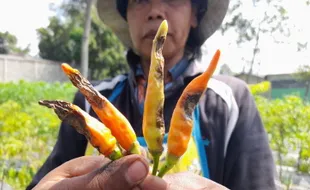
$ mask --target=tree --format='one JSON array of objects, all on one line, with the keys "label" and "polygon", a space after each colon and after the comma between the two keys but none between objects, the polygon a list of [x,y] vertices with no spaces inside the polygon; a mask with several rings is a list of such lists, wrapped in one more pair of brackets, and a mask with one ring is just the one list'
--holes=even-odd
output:
[{"label": "tree", "polygon": [[91,17],[91,12],[92,6],[94,2],[93,0],[89,0],[88,2],[87,0],[87,6],[85,16],[85,23],[83,37],[82,41],[81,56],[81,68],[83,76],[85,76],[87,79],[88,71],[88,59],[89,61],[88,54],[89,36],[90,31]]},{"label": "tree", "polygon": [[227,64],[223,64],[220,68],[220,69],[219,73],[223,75],[227,75],[232,76],[233,74],[232,70],[230,68]]},{"label": "tree", "polygon": [[[303,64],[298,67],[297,71],[294,76],[295,76],[298,81],[300,81],[304,82],[306,90],[305,89],[304,100],[305,101],[309,100],[310,82],[310,65],[308,64]],[[297,50],[298,52],[307,51],[308,49],[308,42],[298,42],[297,45]],[[308,6],[310,1],[307,1],[306,3]]]},{"label": "tree", "polygon": [[25,48],[23,48],[17,47],[17,40],[16,36],[13,35],[8,32],[3,32],[5,33],[0,32],[0,54],[19,54],[24,55],[29,53],[30,51],[29,45]]},{"label": "tree", "polygon": [[[263,12],[256,14],[252,14],[256,16],[246,16],[246,14],[249,10],[243,12],[244,1],[238,0],[230,7],[228,12],[227,21],[222,25],[221,30],[223,35],[229,31],[234,30],[237,35],[236,43],[241,48],[244,44],[251,46],[252,53],[246,55],[242,58],[246,64],[244,65],[243,72],[248,69],[247,76],[253,75],[253,70],[255,65],[260,65],[259,57],[260,49],[259,45],[260,38],[262,33],[267,33],[271,35],[276,43],[283,43],[283,36],[287,37],[291,34],[287,26],[288,15],[286,10],[282,7],[282,0],[270,1],[272,0],[259,0],[253,1],[253,7],[260,6],[266,7]],[[250,78],[247,77],[247,83]]]},{"label": "tree", "polygon": [[299,52],[305,49],[307,49],[308,45],[308,42],[303,42],[305,43],[299,42],[297,44],[297,51]]},{"label": "tree", "polygon": [[[49,25],[45,28],[38,28],[38,33],[40,41],[39,44],[40,56],[43,58],[62,62],[66,62],[77,67],[81,67],[81,53],[85,19],[86,1],[82,0],[72,0],[66,1],[59,7],[53,9],[57,12],[57,16],[51,17]],[[118,74],[126,72],[128,69],[125,58],[125,49],[120,41],[109,28],[106,27],[99,18],[95,9],[93,8],[91,12],[90,34],[88,38],[89,42],[88,44],[90,79],[93,80],[98,80],[107,77],[112,77]]]},{"label": "tree", "polygon": [[305,89],[304,100],[305,101],[309,100],[310,83],[310,65],[304,64],[306,65],[303,65],[299,66],[296,73],[295,74],[296,79],[300,81],[304,82],[306,90]]}]

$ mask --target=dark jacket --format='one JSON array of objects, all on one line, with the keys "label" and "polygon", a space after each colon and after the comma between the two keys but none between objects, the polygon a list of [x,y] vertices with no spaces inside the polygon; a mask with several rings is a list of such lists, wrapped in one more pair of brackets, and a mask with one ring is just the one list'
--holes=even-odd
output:
[{"label": "dark jacket", "polygon": [[[226,76],[214,76],[210,81],[207,90],[199,103],[199,109],[200,113],[199,118],[202,138],[209,140],[209,144],[205,148],[208,160],[208,166],[210,179],[225,186],[230,189],[237,190],[271,190],[275,189],[274,175],[275,175],[275,167],[266,132],[264,128],[253,98],[248,89],[247,84],[237,78]],[[112,92],[120,84],[124,85],[121,91],[111,99],[112,103],[124,114],[132,125],[138,136],[142,136],[142,116],[134,93],[135,83],[133,72],[131,72],[127,75],[120,75],[112,79],[107,79],[100,83],[93,85],[106,97],[110,97]],[[87,144],[86,138],[82,135],[76,132],[73,128],[62,123],[60,129],[56,145],[44,164],[40,169],[27,189],[33,188],[47,173],[68,160],[84,155]],[[186,85],[196,76],[204,71],[206,66],[194,61],[179,78],[174,83],[170,89],[165,92],[165,101],[164,110],[166,129],[168,133],[171,115],[178,99]],[[73,103],[87,111],[93,116],[98,118],[89,105],[81,93],[76,93]]]}]

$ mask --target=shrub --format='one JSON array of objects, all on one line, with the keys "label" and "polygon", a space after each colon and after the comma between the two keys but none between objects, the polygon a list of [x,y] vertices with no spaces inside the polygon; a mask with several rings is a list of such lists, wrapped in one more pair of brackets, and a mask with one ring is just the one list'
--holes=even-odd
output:
[{"label": "shrub", "polygon": [[1,174],[3,173],[4,181],[10,185],[15,189],[25,189],[30,182],[33,176],[45,160],[51,151],[55,143],[57,136],[60,121],[51,109],[39,105],[38,102],[41,99],[60,99],[70,101],[72,101],[76,89],[70,83],[56,83],[52,84],[41,82],[29,82],[21,81],[18,83],[4,83],[0,84],[0,168]]}]

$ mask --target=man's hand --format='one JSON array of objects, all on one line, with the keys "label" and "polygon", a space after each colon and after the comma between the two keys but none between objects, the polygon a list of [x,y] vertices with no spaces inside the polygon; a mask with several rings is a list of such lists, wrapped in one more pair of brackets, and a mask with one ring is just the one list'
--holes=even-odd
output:
[{"label": "man's hand", "polygon": [[194,174],[190,172],[183,172],[181,173],[173,174],[165,176],[164,175],[165,182],[166,180],[169,185],[169,190],[185,189],[188,190],[228,190],[227,188],[215,182],[201,176]]},{"label": "man's hand", "polygon": [[[215,182],[190,172],[181,172],[183,173],[179,173],[166,175],[163,178],[166,184],[166,186],[162,185],[163,189],[161,190],[228,190],[227,188]],[[140,184],[140,187],[144,190],[160,190],[156,187],[152,186],[154,184],[162,184],[161,179],[157,177],[151,176],[147,178]]]},{"label": "man's hand", "polygon": [[162,179],[149,174],[149,170],[148,163],[143,156],[137,155],[129,155],[113,162],[103,156],[84,156],[67,162],[48,173],[38,184],[33,190],[60,190],[64,189],[69,190],[77,190],[81,189],[86,190],[137,190],[141,189],[146,190],[220,190],[226,190],[226,188],[212,181],[189,172],[167,175]]},{"label": "man's hand", "polygon": [[[138,185],[148,176],[149,170],[148,163],[142,156],[136,155],[129,155],[113,162],[102,156],[84,156],[67,162],[53,170],[44,177],[34,189],[35,190],[63,190],[61,189],[72,190],[80,189],[87,190],[130,190],[137,186],[138,190]],[[147,186],[151,185],[158,189],[165,189],[166,184],[162,179],[156,182],[151,184],[146,183]]]}]

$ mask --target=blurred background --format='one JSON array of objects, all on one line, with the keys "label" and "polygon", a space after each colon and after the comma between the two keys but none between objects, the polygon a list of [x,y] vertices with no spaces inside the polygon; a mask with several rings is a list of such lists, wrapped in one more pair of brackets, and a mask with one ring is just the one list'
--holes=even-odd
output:
[{"label": "blurred background", "polygon": [[[99,19],[94,4],[96,0],[0,0],[0,190],[18,189],[25,189],[32,177],[45,160],[52,149],[56,140],[60,122],[56,115],[50,110],[38,105],[39,99],[59,99],[71,101],[77,89],[70,83],[60,68],[61,63],[66,62],[78,69],[91,80],[101,80],[127,71],[128,67],[125,61],[125,49],[117,38]],[[288,0],[232,0],[226,17],[222,26],[203,46],[204,55],[201,61],[206,67],[217,48],[221,49],[222,53],[220,62],[216,74],[235,76],[247,82],[256,101],[264,123],[274,155],[277,166],[277,184],[279,189],[310,189],[310,138],[308,134],[310,129],[310,49],[307,44],[310,40],[310,0],[300,0],[296,1]]]}]

